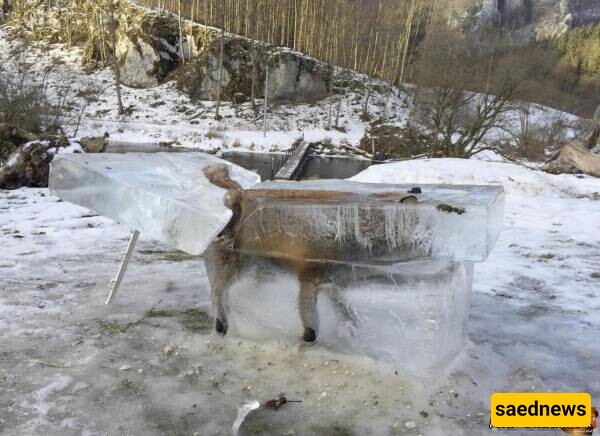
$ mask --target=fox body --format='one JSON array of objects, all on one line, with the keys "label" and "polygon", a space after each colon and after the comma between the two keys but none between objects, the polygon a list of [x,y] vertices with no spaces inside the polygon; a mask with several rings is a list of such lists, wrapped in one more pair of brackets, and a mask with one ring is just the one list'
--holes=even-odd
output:
[{"label": "fox body", "polygon": [[[242,256],[231,248],[235,241],[246,236],[240,231],[242,221],[255,211],[259,199],[284,199],[288,201],[337,202],[356,197],[354,193],[295,189],[261,189],[243,190],[239,184],[230,178],[227,165],[215,165],[204,168],[204,174],[210,182],[228,191],[226,206],[232,210],[233,216],[225,229],[209,246],[204,256],[211,287],[211,299],[216,331],[225,335],[228,327],[223,298],[225,293],[241,266]],[[278,229],[253,242],[255,251],[265,253],[273,252],[286,253],[285,257],[271,259],[275,262],[283,264],[297,275],[299,283],[298,309],[304,330],[302,336],[305,342],[316,341],[318,330],[317,301],[320,287],[326,275],[335,267],[326,263],[306,260],[318,257],[323,258],[323,247],[309,240],[292,240],[285,231]],[[409,194],[398,192],[374,194],[374,199],[386,202],[416,202],[416,198]],[[334,301],[343,313],[345,306],[339,301],[338,295],[332,295]],[[335,253],[325,253],[325,258],[329,254],[332,259],[336,258]],[[342,250],[342,246],[328,250]]]}]

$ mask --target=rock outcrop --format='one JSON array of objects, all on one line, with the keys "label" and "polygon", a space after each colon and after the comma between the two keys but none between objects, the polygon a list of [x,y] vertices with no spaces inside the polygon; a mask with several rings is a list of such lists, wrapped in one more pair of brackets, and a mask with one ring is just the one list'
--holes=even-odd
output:
[{"label": "rock outcrop", "polygon": [[[154,87],[172,78],[176,78],[178,87],[193,98],[204,99],[215,99],[219,85],[220,55],[220,30],[184,20],[180,35],[179,20],[177,16],[140,7],[127,0],[116,0],[115,15],[117,40],[116,53],[122,82],[125,86],[141,88]],[[221,72],[221,97],[226,100],[242,100],[249,97],[254,76],[255,92],[257,97],[263,94],[266,69],[269,65],[269,99],[300,101],[319,99],[326,96],[329,88],[330,69],[328,65],[298,53],[227,33],[224,44],[223,68]],[[11,16],[12,21],[25,29],[30,38],[52,42],[60,42],[83,47],[83,61],[87,71],[109,63],[111,48],[106,11],[99,11],[95,2],[88,0],[73,2],[69,0],[55,0],[49,8],[45,2],[30,0],[14,0],[15,12]]]},{"label": "rock outcrop", "polygon": [[451,23],[466,31],[476,30],[487,25],[501,27],[509,32],[514,43],[525,43],[535,39],[544,39],[557,36],[575,27],[600,22],[600,1],[596,0],[472,0],[458,3],[452,0],[445,0],[449,3],[450,19]]},{"label": "rock outcrop", "polygon": [[[219,88],[219,74],[221,74],[221,96],[225,99],[239,102],[246,100],[252,95],[253,74],[255,97],[263,96],[267,67],[269,67],[268,86],[267,90],[269,99],[277,101],[307,101],[323,98],[327,93],[330,83],[331,70],[329,66],[295,52],[235,36],[227,36],[224,41],[223,70],[219,73],[220,43],[218,36],[205,41],[207,48],[178,70],[177,84],[180,89],[193,98],[200,99],[215,99]],[[252,47],[253,43],[256,58],[254,69],[253,64]]]}]

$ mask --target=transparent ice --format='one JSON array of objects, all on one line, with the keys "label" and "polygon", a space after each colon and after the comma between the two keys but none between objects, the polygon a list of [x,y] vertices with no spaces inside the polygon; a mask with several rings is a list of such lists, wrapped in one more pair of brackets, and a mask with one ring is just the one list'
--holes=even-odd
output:
[{"label": "transparent ice", "polygon": [[[314,279],[319,282],[318,311],[318,343],[336,351],[372,357],[416,375],[432,374],[445,367],[462,349],[465,341],[474,263],[487,259],[500,232],[504,205],[504,191],[500,186],[407,185],[368,184],[341,180],[258,183],[258,175],[228,163],[232,178],[248,191],[244,205],[246,215],[240,225],[231,249],[241,254],[237,272],[225,294],[225,305],[229,326],[228,334],[258,340],[277,340],[298,341],[302,331],[298,305],[299,282],[296,272],[302,262],[319,262],[322,266]],[[198,153],[130,153],[126,154],[60,155],[53,160],[50,177],[50,190],[65,200],[85,206],[140,231],[142,235],[163,241],[191,254],[200,254],[228,223],[233,213],[223,205],[226,191],[213,185],[203,176],[202,169],[207,165],[226,162],[215,157]],[[399,202],[399,193],[406,193],[416,187],[420,188],[416,203]]]},{"label": "transparent ice", "polygon": [[[463,348],[467,337],[467,323],[473,275],[473,263],[485,260],[494,246],[501,228],[504,205],[504,192],[501,186],[415,185],[368,184],[339,180],[261,183],[249,189],[257,193],[251,212],[241,225],[233,248],[243,254],[238,276],[225,295],[230,334],[258,340],[298,341],[302,331],[298,303],[299,282],[296,273],[298,257],[322,265],[315,278],[319,283],[317,308],[319,314],[318,343],[336,351],[375,358],[413,375],[429,377],[446,367]],[[270,190],[296,190],[341,193],[349,195],[332,195],[330,200],[323,201],[323,196],[299,195],[271,195]],[[416,202],[399,202],[386,193],[405,193],[420,187]]]},{"label": "transparent ice", "polygon": [[206,165],[225,164],[229,166],[232,178],[246,188],[258,182],[260,178],[254,173],[215,157],[201,153],[138,153],[116,154],[102,153],[98,154],[79,154],[57,155],[52,162],[49,183],[51,192],[66,201],[84,206],[141,232],[141,236],[160,240],[191,254],[201,254],[214,237],[224,228],[233,214],[224,204],[225,190],[210,183],[203,174],[202,170]]},{"label": "transparent ice", "polygon": [[[390,364],[409,373],[428,376],[444,368],[462,349],[466,340],[469,303],[473,274],[473,263],[442,260],[418,260],[386,265],[331,264],[321,285],[318,300],[319,326],[318,343],[337,352],[367,356]],[[248,255],[244,260],[238,278],[227,292],[226,299],[228,310],[229,334],[261,341],[270,340],[297,342],[302,331],[297,302],[299,285],[296,275],[282,263]]]},{"label": "transparent ice", "polygon": [[[369,263],[380,262],[390,263],[421,258],[443,258],[470,261],[481,261],[486,259],[500,233],[505,194],[500,186],[419,185],[422,194],[414,194],[419,203],[401,203],[377,199],[372,196],[393,192],[406,192],[415,186],[359,183],[341,180],[321,180],[301,182],[269,182],[256,185],[250,190],[309,190],[352,193],[346,198],[328,202],[279,198],[259,198],[252,214],[242,224],[234,248],[245,253],[285,258],[301,253],[303,257],[313,260],[363,262]],[[311,249],[288,251],[288,247],[293,244]]]}]

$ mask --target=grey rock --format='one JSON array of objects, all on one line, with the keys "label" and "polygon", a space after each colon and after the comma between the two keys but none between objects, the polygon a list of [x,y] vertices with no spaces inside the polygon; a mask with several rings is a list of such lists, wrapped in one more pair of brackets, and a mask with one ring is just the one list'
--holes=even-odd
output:
[{"label": "grey rock", "polygon": [[526,43],[534,39],[543,39],[559,35],[573,28],[600,21],[600,2],[596,0],[470,0],[459,7],[450,10],[449,17],[450,23],[464,31],[473,31],[488,25],[500,27],[508,31],[513,42],[520,43]]},{"label": "grey rock", "polygon": [[160,60],[160,56],[152,46],[139,38],[135,42],[129,37],[125,36],[118,41],[116,50],[120,69],[121,81],[124,85],[136,88],[147,88],[157,86],[159,82],[156,75],[157,65]]}]

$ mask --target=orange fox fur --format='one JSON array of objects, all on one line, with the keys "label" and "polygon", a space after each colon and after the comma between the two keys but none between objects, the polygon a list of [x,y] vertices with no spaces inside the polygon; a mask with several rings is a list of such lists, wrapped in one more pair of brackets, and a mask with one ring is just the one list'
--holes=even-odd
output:
[{"label": "orange fox fur", "polygon": [[[226,334],[228,325],[223,303],[223,295],[238,270],[240,255],[230,249],[231,243],[238,235],[239,225],[254,209],[258,198],[306,200],[321,202],[333,202],[364,197],[393,202],[416,202],[416,197],[405,193],[396,192],[380,193],[368,196],[345,192],[305,190],[263,189],[244,190],[238,183],[230,179],[227,165],[213,165],[205,168],[203,172],[210,182],[228,191],[226,206],[232,210],[233,216],[228,225],[223,231],[211,244],[204,255],[211,287],[211,300],[216,332]],[[317,245],[299,244],[297,240],[292,243],[287,239],[275,236],[261,241],[257,251],[267,252],[274,248],[289,254],[288,258],[275,260],[290,267],[296,274],[300,284],[299,289],[298,308],[304,331],[303,338],[307,343],[316,340],[318,329],[318,320],[316,305],[323,273],[329,268],[321,263],[305,261],[314,251],[319,249]]]}]

